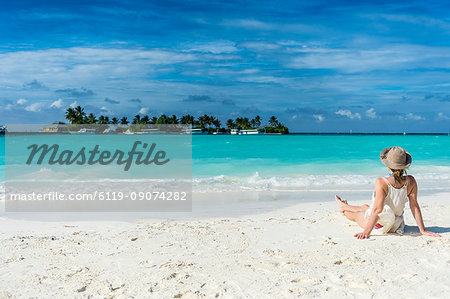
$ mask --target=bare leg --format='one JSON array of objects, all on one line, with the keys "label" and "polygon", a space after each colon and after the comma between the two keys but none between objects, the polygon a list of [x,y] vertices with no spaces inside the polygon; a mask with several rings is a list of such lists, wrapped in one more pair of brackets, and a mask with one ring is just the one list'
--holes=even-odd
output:
[{"label": "bare leg", "polygon": [[369,205],[356,206],[352,206],[347,203],[347,201],[342,200],[339,196],[335,195],[335,199],[336,201],[340,206],[340,211],[344,213],[345,212],[365,212],[368,208],[369,210]]},{"label": "bare leg", "polygon": [[335,195],[335,199],[338,204],[340,205],[340,209],[346,218],[357,223],[361,228],[366,228],[367,222],[368,222],[365,218],[365,214],[366,210],[370,208],[369,205],[355,206],[348,205],[347,201],[342,200],[339,196]]},{"label": "bare leg", "polygon": [[345,210],[344,214],[346,217],[348,219],[355,222],[362,228],[366,228],[367,222],[368,222],[365,218],[365,212],[361,211],[356,212],[346,211]]}]

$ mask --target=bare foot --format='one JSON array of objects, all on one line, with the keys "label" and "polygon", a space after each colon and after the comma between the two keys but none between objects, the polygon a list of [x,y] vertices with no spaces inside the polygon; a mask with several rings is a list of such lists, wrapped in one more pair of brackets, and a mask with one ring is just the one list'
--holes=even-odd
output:
[{"label": "bare foot", "polygon": [[348,204],[346,200],[342,200],[338,195],[335,195],[335,199],[336,201],[340,206],[340,211],[343,212],[345,211],[345,208],[344,207]]}]

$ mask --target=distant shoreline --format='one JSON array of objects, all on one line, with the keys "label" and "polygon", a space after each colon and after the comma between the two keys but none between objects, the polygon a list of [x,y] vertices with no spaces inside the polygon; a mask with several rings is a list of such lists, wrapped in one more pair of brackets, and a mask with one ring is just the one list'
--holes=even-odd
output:
[{"label": "distant shoreline", "polygon": [[399,133],[349,133],[329,132],[322,132],[324,133],[318,132],[292,132],[288,135],[450,135],[450,133]]},{"label": "distant shoreline", "polygon": [[[322,132],[324,133],[318,132],[292,132],[288,134],[263,134],[266,135],[280,136],[293,135],[430,135],[428,136],[435,135],[450,136],[450,133],[405,133],[407,134],[401,133],[350,133],[328,132]],[[216,136],[212,134],[206,134],[198,136],[208,136],[210,135],[213,136]],[[5,134],[4,132],[0,132],[0,136],[4,136]],[[219,136],[232,135],[230,134],[220,134],[222,135],[217,135]]]}]

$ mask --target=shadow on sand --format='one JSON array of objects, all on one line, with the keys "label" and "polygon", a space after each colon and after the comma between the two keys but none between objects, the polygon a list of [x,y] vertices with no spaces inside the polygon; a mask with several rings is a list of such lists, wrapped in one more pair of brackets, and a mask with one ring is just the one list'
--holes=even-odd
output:
[{"label": "shadow on sand", "polygon": [[[411,226],[405,225],[404,235],[415,236],[421,236],[421,235],[417,226]],[[429,231],[430,231],[441,234],[450,232],[450,227],[438,226],[430,226],[425,228]]]}]

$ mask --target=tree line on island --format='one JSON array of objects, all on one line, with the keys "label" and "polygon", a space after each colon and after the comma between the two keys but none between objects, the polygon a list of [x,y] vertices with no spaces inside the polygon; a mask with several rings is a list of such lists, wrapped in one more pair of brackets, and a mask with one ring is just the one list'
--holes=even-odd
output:
[{"label": "tree line on island", "polygon": [[277,120],[276,116],[271,116],[268,121],[268,125],[262,126],[262,118],[258,115],[251,119],[247,117],[238,117],[235,119],[228,119],[224,128],[221,122],[217,117],[205,114],[196,118],[189,114],[181,116],[180,118],[175,115],[169,116],[163,114],[158,117],[138,114],[130,121],[126,116],[120,118],[114,117],[110,118],[101,114],[98,118],[92,113],[87,114],[82,106],[78,106],[73,108],[68,108],[65,112],[65,118],[73,124],[106,124],[121,125],[158,124],[179,124],[192,125],[192,129],[201,129],[202,132],[211,133],[215,132],[228,133],[233,129],[242,130],[249,130],[256,129],[260,132],[282,134],[289,134],[289,129]]}]

